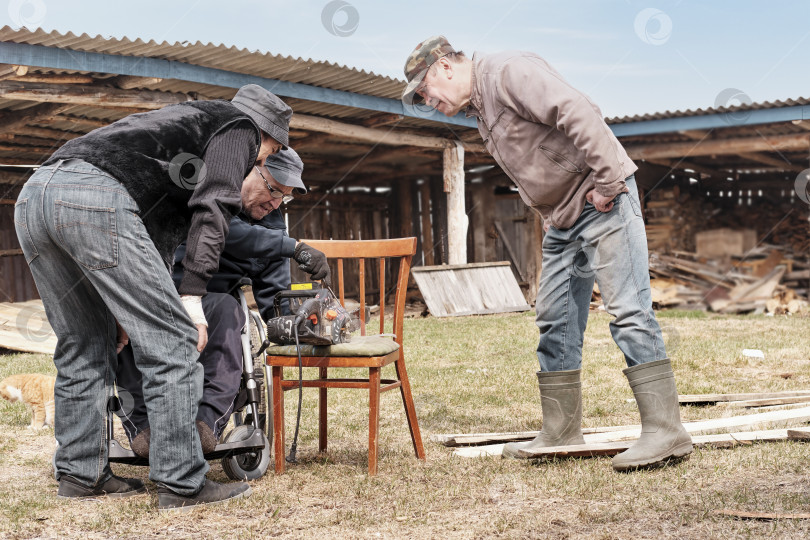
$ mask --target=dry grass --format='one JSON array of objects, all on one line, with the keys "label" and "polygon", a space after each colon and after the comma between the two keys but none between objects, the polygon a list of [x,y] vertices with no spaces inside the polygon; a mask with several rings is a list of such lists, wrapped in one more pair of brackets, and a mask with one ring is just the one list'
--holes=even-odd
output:
[{"label": "dry grass", "polygon": [[[427,438],[436,433],[533,429],[539,426],[539,398],[534,377],[536,330],[529,314],[448,319],[419,319],[405,321],[407,359],[428,459],[419,463],[413,456],[402,408],[395,392],[382,396],[379,476],[366,476],[367,406],[363,394],[348,390],[330,392],[330,450],[325,456],[316,454],[315,391],[306,392],[298,464],[277,478],[272,472],[253,484],[252,498],[179,516],[158,516],[154,494],[126,501],[68,502],[57,499],[50,466],[52,431],[28,432],[29,415],[21,406],[0,402],[0,537],[263,537],[420,538],[450,535],[460,538],[804,538],[810,536],[810,522],[791,520],[771,522],[736,521],[711,515],[711,510],[725,508],[769,512],[807,512],[810,505],[810,482],[806,473],[808,448],[804,443],[784,442],[736,448],[696,450],[689,461],[664,469],[626,474],[613,473],[608,459],[563,460],[540,464],[490,458],[460,459]],[[681,393],[768,391],[810,388],[810,336],[807,318],[721,317],[671,312],[661,314]],[[607,315],[592,314],[586,338],[584,365],[584,425],[593,426],[638,423],[636,407],[625,400],[632,395],[622,375],[623,359],[609,336]],[[54,372],[49,357],[34,355],[0,356],[0,376],[27,371]],[[721,417],[736,413],[727,409],[687,407],[681,410],[685,420]],[[116,473],[147,479],[147,469],[117,466]],[[287,394],[288,438],[292,430],[296,398]],[[765,360],[742,357],[743,348],[762,349]],[[226,481],[219,464],[212,463],[210,477]]]}]

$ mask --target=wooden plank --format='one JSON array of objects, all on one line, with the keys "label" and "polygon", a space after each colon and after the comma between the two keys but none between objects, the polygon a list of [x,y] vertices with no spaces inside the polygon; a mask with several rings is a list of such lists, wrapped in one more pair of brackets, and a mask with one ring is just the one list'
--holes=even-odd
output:
[{"label": "wooden plank", "polygon": [[507,263],[496,265],[489,263],[474,263],[470,265],[460,265],[425,267],[414,269],[413,276],[431,313],[437,317],[506,312],[527,310],[531,308],[525,301],[518,285]]},{"label": "wooden plank", "polygon": [[419,195],[421,206],[421,219],[422,245],[424,260],[424,265],[429,266],[434,265],[434,245],[431,220],[431,211],[430,188],[430,183],[426,180],[420,184],[419,191]]},{"label": "wooden plank", "polygon": [[794,391],[768,392],[762,393],[742,393],[720,394],[703,394],[679,395],[679,404],[712,404],[720,402],[735,401],[741,401],[763,399],[773,399],[803,396],[810,396],[810,390],[796,390]]},{"label": "wooden plank", "polygon": [[797,430],[793,429],[788,431],[788,439],[793,440],[810,440],[810,430]]},{"label": "wooden plank", "polygon": [[[582,445],[570,445],[544,448],[542,451],[532,452],[521,451],[522,457],[529,459],[542,458],[546,459],[568,457],[586,457],[615,455],[629,448],[636,440],[630,440],[595,442],[589,442],[586,435],[586,443]],[[768,430],[692,436],[693,445],[697,447],[728,447],[756,442],[774,442],[788,440],[787,429]],[[498,456],[502,454],[504,444],[497,444],[485,446],[464,448],[456,448],[453,453],[461,457],[481,457]]]},{"label": "wooden plank", "polygon": [[27,302],[7,303],[0,303],[0,347],[16,351],[36,353],[53,354],[57,344],[57,339],[50,326],[41,300],[32,300]]},{"label": "wooden plank", "polygon": [[749,408],[779,405],[797,404],[810,402],[810,395],[805,396],[783,397],[779,398],[761,399],[721,402],[717,405],[732,408]]},{"label": "wooden plank", "polygon": [[[752,431],[776,423],[801,423],[810,421],[810,407],[784,411],[774,411],[749,415],[735,416],[727,418],[715,419],[683,423],[685,430],[692,435],[704,435],[732,429],[739,429],[746,428]],[[629,429],[620,431],[586,435],[584,437],[587,444],[601,443],[637,439],[640,434],[640,429]],[[499,455],[503,448],[502,444],[476,447],[487,455]]]},{"label": "wooden plank", "polygon": [[810,513],[781,513],[759,512],[754,512],[726,509],[716,509],[709,512],[714,515],[729,517],[746,520],[772,521],[782,519],[810,519]]},{"label": "wooden plank", "polygon": [[[440,434],[431,436],[432,441],[437,442],[449,447],[480,445],[495,442],[505,442],[520,441],[532,439],[538,435],[540,431],[528,431],[526,432],[481,433],[473,434]],[[630,425],[626,426],[614,426],[582,428],[583,434],[601,433],[615,431],[620,431],[637,428],[640,429],[641,425]]]}]

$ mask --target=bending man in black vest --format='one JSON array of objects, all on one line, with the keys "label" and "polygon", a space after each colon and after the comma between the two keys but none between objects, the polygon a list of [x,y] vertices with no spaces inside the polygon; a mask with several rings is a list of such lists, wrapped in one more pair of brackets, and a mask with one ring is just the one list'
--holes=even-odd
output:
[{"label": "bending man in black vest", "polygon": [[[108,463],[105,420],[107,400],[112,392],[117,352],[131,335],[135,362],[142,373],[149,420],[154,429],[149,476],[158,485],[159,507],[162,511],[249,495],[250,487],[244,483],[221,485],[205,479],[207,469],[194,420],[202,392],[203,370],[197,359],[207,340],[206,323],[200,302],[211,274],[216,271],[231,217],[242,209],[242,182],[252,168],[287,145],[291,109],[276,96],[256,85],[242,87],[231,101],[188,102],[130,116],[66,143],[26,182],[14,210],[17,235],[58,340],[54,358],[57,369],[55,434],[59,444],[55,457],[60,497],[128,496],[146,491],[141,481],[114,477]],[[188,247],[183,264],[185,271],[179,297],[168,273],[175,250],[185,239]],[[248,211],[258,202],[245,200],[244,209]]]},{"label": "bending man in black vest", "polygon": [[[233,217],[217,271],[209,281],[202,305],[208,324],[209,340],[199,359],[204,369],[204,383],[202,399],[197,414],[197,424],[204,453],[213,451],[233,411],[240,386],[242,371],[241,329],[245,323],[242,311],[233,294],[243,277],[251,278],[253,294],[264,320],[273,316],[273,301],[276,293],[287,288],[291,280],[289,259],[293,257],[314,280],[329,279],[329,269],[325,256],[320,252],[287,236],[284,216],[279,207],[293,198],[294,194],[305,194],[307,190],[302,180],[303,163],[295,151],[288,148],[268,158],[264,167],[255,166],[243,183],[243,198],[268,201],[251,207]],[[142,377],[133,360],[131,347],[127,346],[120,354],[116,382],[120,396],[124,389],[133,399],[123,399],[122,422],[134,452],[144,457],[149,455],[151,434],[141,387]],[[186,247],[183,243],[175,254],[174,281],[178,288],[183,281]]]}]

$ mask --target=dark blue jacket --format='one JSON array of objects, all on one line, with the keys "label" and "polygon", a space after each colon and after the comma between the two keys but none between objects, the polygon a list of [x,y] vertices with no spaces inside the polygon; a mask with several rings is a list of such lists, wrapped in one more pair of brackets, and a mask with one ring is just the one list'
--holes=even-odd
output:
[{"label": "dark blue jacket", "polygon": [[[208,283],[207,292],[233,292],[242,276],[252,279],[253,294],[263,319],[267,320],[275,315],[273,311],[273,299],[278,292],[287,288],[291,282],[289,261],[294,251],[296,240],[287,236],[284,216],[278,208],[260,221],[254,221],[242,213],[232,218],[218,270]],[[176,251],[173,278],[178,287],[183,274],[182,262],[186,247],[183,243]]]}]

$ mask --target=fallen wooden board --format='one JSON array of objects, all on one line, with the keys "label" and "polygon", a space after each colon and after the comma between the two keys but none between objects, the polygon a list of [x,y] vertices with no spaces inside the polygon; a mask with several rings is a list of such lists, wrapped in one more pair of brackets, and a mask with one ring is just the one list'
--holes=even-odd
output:
[{"label": "fallen wooden board", "polygon": [[739,519],[756,520],[769,521],[781,519],[810,519],[810,513],[775,513],[753,512],[724,509],[720,510],[712,510],[710,513],[714,515],[724,516]]},{"label": "fallen wooden board", "polygon": [[718,402],[735,401],[762,399],[773,399],[785,397],[810,396],[810,390],[799,390],[797,391],[767,392],[768,393],[746,393],[724,394],[703,394],[679,395],[678,400],[680,404],[713,404]]},{"label": "fallen wooden board", "polygon": [[[748,428],[749,431],[765,428],[768,424],[786,422],[802,423],[810,421],[810,407],[802,407],[802,408],[784,411],[774,411],[749,415],[735,416],[727,418],[688,422],[683,424],[688,433],[694,435],[715,433],[732,429]],[[584,435],[586,444],[613,442],[637,439],[640,435],[640,428],[630,430]],[[504,444],[495,444],[465,449],[457,449],[454,453],[468,457],[476,457],[480,455],[501,455]],[[469,455],[464,454],[459,450],[470,450]]]},{"label": "fallen wooden board", "polygon": [[[482,445],[487,443],[521,441],[532,439],[538,435],[540,431],[527,431],[525,432],[503,432],[485,433],[453,434],[442,434],[432,435],[429,439],[449,447]],[[641,425],[628,425],[624,426],[610,426],[602,427],[582,428],[583,434],[589,434],[622,431],[630,429],[640,429]]]},{"label": "fallen wooden board", "polygon": [[470,315],[520,311],[526,311],[532,309],[527,303],[511,269],[509,261],[460,265],[427,266],[411,268],[412,274],[432,315],[438,317]]},{"label": "fallen wooden board", "polygon": [[[528,459],[545,459],[571,457],[611,456],[627,450],[636,440],[630,440],[590,443],[586,440],[586,444],[548,447],[536,452],[520,451],[521,457]],[[769,430],[720,434],[698,435],[692,437],[693,445],[697,447],[731,447],[743,444],[751,444],[755,442],[774,442],[788,440],[788,429],[783,429]],[[463,457],[478,457],[497,456],[502,454],[503,444],[471,448],[458,448],[454,450],[454,454]]]},{"label": "fallen wooden board", "polygon": [[41,300],[32,300],[27,302],[11,303],[0,303],[0,347],[16,351],[49,354],[53,355],[57,344],[57,339],[49,323]]},{"label": "fallen wooden board", "polygon": [[736,401],[720,402],[716,405],[720,406],[732,408],[749,408],[779,405],[797,404],[810,402],[810,394],[803,396],[798,396],[774,398],[758,399]]},{"label": "fallen wooden board", "polygon": [[788,438],[791,440],[810,440],[810,431],[806,430],[798,430],[792,429],[788,431]]}]

